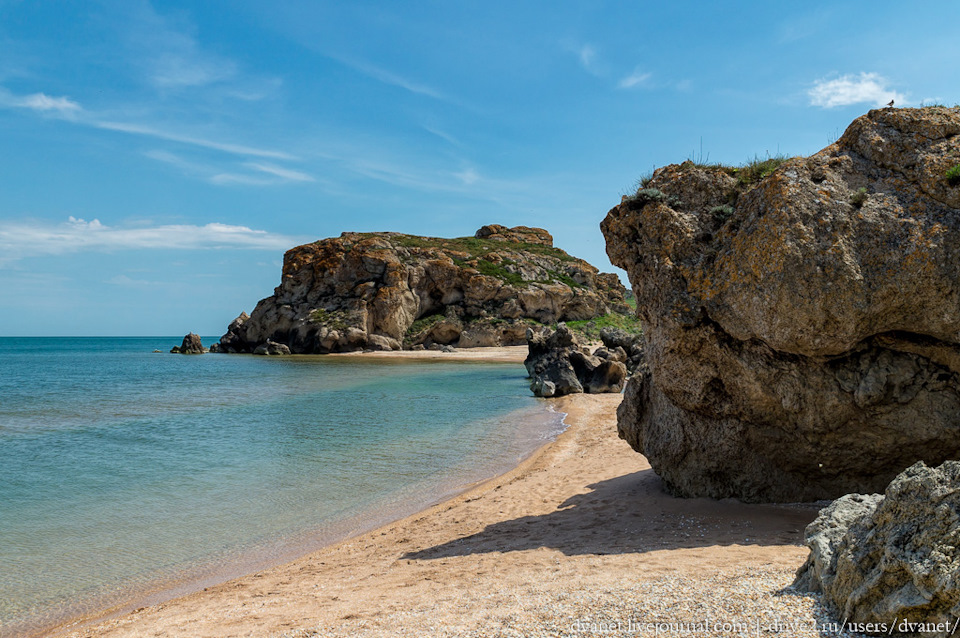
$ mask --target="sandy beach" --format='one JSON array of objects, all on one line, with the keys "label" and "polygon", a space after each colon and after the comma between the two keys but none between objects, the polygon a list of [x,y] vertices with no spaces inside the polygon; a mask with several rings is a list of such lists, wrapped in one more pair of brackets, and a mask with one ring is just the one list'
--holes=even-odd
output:
[{"label": "sandy beach", "polygon": [[[669,496],[645,460],[617,437],[615,411],[622,395],[583,395],[554,400],[555,409],[567,413],[568,430],[513,470],[430,509],[288,563],[95,624],[65,627],[52,635],[78,637],[162,636],[221,637],[380,636],[755,635],[753,631],[794,624],[763,635],[832,636],[813,597],[782,593],[808,552],[801,544],[803,527],[818,513],[814,505],[747,505],[731,500],[679,499]],[[485,355],[522,357],[523,347]]]}]

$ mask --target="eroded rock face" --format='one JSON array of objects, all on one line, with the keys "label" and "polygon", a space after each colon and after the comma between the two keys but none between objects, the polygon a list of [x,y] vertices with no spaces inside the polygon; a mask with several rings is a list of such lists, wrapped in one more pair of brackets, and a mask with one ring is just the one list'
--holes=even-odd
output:
[{"label": "eroded rock face", "polygon": [[364,349],[395,350],[416,345],[473,347],[523,344],[529,324],[593,318],[613,312],[630,312],[624,302],[624,290],[616,275],[599,273],[595,267],[552,246],[552,236],[541,228],[491,226],[480,228],[475,237],[448,239],[412,236],[395,233],[350,233],[290,249],[285,255],[282,280],[272,296],[261,301],[250,316],[240,315],[220,340],[222,352],[251,352],[269,341],[288,346],[292,353],[321,353]]},{"label": "eroded rock face", "polygon": [[697,167],[691,162],[657,169],[648,189],[625,199],[601,223],[611,260],[628,271],[644,326],[647,370],[633,377],[618,419],[619,434],[646,457],[674,493],[687,496],[737,497],[752,501],[813,500],[882,489],[895,475],[918,460],[936,464],[960,454],[960,190],[943,177],[948,168],[960,162],[960,112],[954,108],[874,110],[853,122],[837,142],[808,158],[792,158],[757,183],[744,185],[733,170]]},{"label": "eroded rock face", "polygon": [[[931,469],[921,462],[912,466],[894,479],[883,494],[864,495],[852,494],[842,497],[823,510],[806,531],[806,542],[812,551],[793,584],[797,589],[821,593],[838,617],[853,623],[881,623],[892,628],[892,635],[950,636],[950,630],[928,630],[936,626],[954,628],[960,614],[960,462],[950,461]],[[925,623],[927,631],[911,630],[907,623]]]}]

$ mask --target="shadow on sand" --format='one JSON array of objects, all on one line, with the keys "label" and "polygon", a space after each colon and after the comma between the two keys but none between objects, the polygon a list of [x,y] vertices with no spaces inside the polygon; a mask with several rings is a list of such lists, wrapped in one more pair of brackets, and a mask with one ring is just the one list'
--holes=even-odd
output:
[{"label": "shadow on sand", "polygon": [[406,559],[434,559],[485,553],[551,548],[570,556],[632,553],[723,545],[800,545],[805,526],[815,518],[821,504],[751,505],[734,500],[688,499],[674,497],[665,492],[661,481],[652,470],[648,469],[589,485],[589,492],[571,497],[552,512],[493,523],[478,533],[405,555]]}]

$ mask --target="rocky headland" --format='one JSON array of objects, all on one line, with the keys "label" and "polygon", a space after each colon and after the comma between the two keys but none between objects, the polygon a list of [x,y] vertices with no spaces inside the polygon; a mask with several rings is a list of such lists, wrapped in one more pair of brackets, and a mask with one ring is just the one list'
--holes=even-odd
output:
[{"label": "rocky headland", "polygon": [[390,232],[346,234],[293,248],[285,254],[281,282],[272,295],[260,301],[250,315],[243,314],[233,321],[219,343],[220,352],[277,352],[282,345],[292,353],[324,353],[348,351],[515,345],[526,343],[527,327],[564,321],[588,320],[612,314],[632,315],[624,300],[625,290],[615,274],[607,274],[553,246],[552,236],[544,229],[490,225],[480,229],[473,237],[448,239],[416,236]]},{"label": "rocky headland", "polygon": [[619,435],[644,454],[672,492],[686,496],[736,497],[750,501],[791,501],[833,498],[849,492],[878,493],[900,472],[920,459],[933,466],[960,455],[960,124],[960,108],[876,109],[855,120],[837,141],[811,157],[759,162],[739,169],[687,162],[658,169],[644,187],[612,209],[601,224],[611,261],[629,272],[644,330],[647,368],[630,379],[618,416]]}]

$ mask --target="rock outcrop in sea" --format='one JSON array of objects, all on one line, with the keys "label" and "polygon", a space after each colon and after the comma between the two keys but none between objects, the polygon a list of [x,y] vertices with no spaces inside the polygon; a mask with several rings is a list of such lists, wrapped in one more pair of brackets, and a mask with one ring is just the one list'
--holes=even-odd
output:
[{"label": "rock outcrop in sea", "polygon": [[808,559],[798,572],[794,587],[799,590],[820,593],[838,617],[850,623],[882,625],[889,629],[877,633],[943,638],[950,637],[960,618],[960,462],[948,461],[936,469],[919,462],[898,475],[882,494],[850,494],[833,501],[806,530],[806,543],[811,549]]},{"label": "rock outcrop in sea", "polygon": [[554,247],[551,235],[543,229],[492,225],[481,228],[474,237],[447,239],[391,233],[349,233],[294,248],[285,253],[281,283],[270,297],[261,300],[250,315],[243,314],[233,321],[220,341],[220,352],[253,352],[271,342],[288,347],[291,353],[323,353],[366,349],[393,350],[418,346],[440,348],[444,346],[473,347],[524,344],[528,326],[594,318],[613,313],[630,314],[624,302],[624,290],[616,275],[600,273],[595,267]]},{"label": "rock outcrop in sea", "polygon": [[172,347],[170,353],[191,354],[203,354],[205,350],[202,344],[200,336],[194,333],[188,333],[183,339],[181,345]]},{"label": "rock outcrop in sea", "polygon": [[792,501],[834,498],[848,492],[878,492],[900,471],[921,459],[932,465],[960,456],[960,167],[960,108],[876,109],[855,120],[838,140],[815,155],[735,169],[686,163],[659,168],[645,187],[613,208],[601,225],[612,262],[628,271],[644,326],[647,370],[631,378],[618,417],[619,434],[646,457],[671,491],[684,496],[736,497],[750,501]]}]

